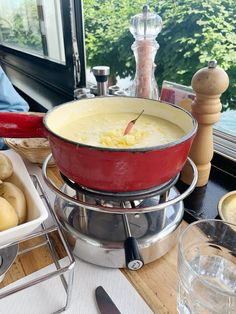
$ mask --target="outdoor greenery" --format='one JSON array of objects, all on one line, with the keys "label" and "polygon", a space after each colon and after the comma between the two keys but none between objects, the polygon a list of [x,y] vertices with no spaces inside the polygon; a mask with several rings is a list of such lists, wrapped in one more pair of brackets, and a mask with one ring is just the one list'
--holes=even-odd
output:
[{"label": "outdoor greenery", "polygon": [[[155,62],[157,63],[156,76],[159,86],[164,79],[184,84],[190,86],[192,77],[197,70],[207,65],[209,60],[216,59],[218,63],[228,74],[230,78],[230,86],[223,96],[221,101],[224,105],[224,110],[228,108],[236,109],[236,0],[210,0],[206,1],[192,0],[161,0],[157,1],[149,1],[151,10],[157,9],[158,14],[163,18],[163,29],[157,38],[160,48],[157,53]],[[86,42],[87,62],[90,67],[101,64],[110,66],[113,77],[119,77],[123,78],[129,76],[133,77],[135,70],[135,62],[131,46],[134,40],[129,30],[130,17],[140,12],[142,7],[146,3],[141,0],[84,0],[84,7]]]},{"label": "outdoor greenery", "polygon": [[6,16],[4,15],[5,19],[0,16],[0,34],[4,43],[16,46],[20,48],[25,48],[32,51],[38,52],[42,51],[42,41],[39,26],[37,7],[35,0],[25,0],[23,1],[19,1],[17,8]]},{"label": "outdoor greenery", "polygon": [[[8,36],[8,41],[12,44],[18,45],[20,47],[24,47],[28,49],[36,50],[37,51],[41,51],[42,49],[42,43],[41,36],[39,30],[35,32],[29,24],[27,28],[24,25],[24,21],[23,17],[19,14],[15,14],[13,18],[13,22],[12,33],[11,31],[9,38]],[[37,19],[33,20],[38,24]]]}]

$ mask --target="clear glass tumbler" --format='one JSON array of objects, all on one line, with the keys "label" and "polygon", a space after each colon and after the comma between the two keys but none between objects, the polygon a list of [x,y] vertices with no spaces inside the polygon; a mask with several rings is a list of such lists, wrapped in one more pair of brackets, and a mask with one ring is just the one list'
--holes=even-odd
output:
[{"label": "clear glass tumbler", "polygon": [[177,299],[177,308],[179,313],[184,314],[231,314],[236,313],[236,225],[231,224],[220,220],[208,219],[210,220],[201,220],[191,224],[184,230],[179,239],[178,258],[178,275],[179,277]]}]

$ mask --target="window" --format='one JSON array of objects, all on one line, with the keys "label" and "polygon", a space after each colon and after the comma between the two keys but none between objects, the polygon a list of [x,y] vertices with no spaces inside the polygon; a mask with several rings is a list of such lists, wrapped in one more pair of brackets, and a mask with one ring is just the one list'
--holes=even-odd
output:
[{"label": "window", "polygon": [[77,88],[85,84],[84,59],[84,46],[82,28],[82,15],[79,1],[55,0],[0,0],[0,62],[15,86],[38,102],[44,105],[48,109],[60,103],[74,99]]},{"label": "window", "polygon": [[60,1],[44,1],[28,0],[10,1],[8,2],[1,0],[0,5],[2,9],[0,13],[0,41],[3,45],[43,57],[47,57],[52,60],[61,63],[65,63],[65,56],[63,36],[62,26],[61,9]]},{"label": "window", "polygon": [[[236,7],[236,1],[219,1],[211,0],[207,2],[198,0],[188,1],[159,0],[161,1],[148,1],[152,12],[156,11],[163,19],[163,27],[156,39],[160,46],[156,54],[155,62],[157,66],[155,74],[160,90],[164,80],[190,86],[192,77],[197,70],[206,66],[209,60],[216,59],[221,67],[225,69],[230,78],[230,85],[227,91],[222,95],[221,100],[223,106],[220,121],[214,127],[215,150],[222,154],[226,154],[235,160],[236,156],[236,60],[236,25],[235,21]],[[141,0],[132,1],[128,0],[112,0],[108,1],[90,0],[84,0],[85,37],[89,78],[94,79],[89,72],[92,66],[100,64],[110,66],[111,70],[111,83],[116,84],[123,88],[129,88],[135,72],[135,63],[134,56],[131,46],[135,41],[129,29],[131,16],[140,13],[145,2]]]}]

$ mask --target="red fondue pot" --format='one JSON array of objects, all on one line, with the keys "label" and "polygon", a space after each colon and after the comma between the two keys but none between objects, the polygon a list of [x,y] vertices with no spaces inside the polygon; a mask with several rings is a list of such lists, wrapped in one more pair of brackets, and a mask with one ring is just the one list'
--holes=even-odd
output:
[{"label": "red fondue pot", "polygon": [[[166,183],[177,175],[182,169],[185,163],[195,134],[197,130],[197,122],[190,113],[174,105],[146,99],[126,97],[99,97],[91,99],[85,99],[71,102],[55,107],[50,111],[46,113],[44,117],[26,114],[0,112],[0,137],[45,137],[49,140],[53,156],[60,171],[71,180],[83,186],[98,190],[114,192],[127,192],[144,190],[158,186]],[[60,135],[60,127],[78,118],[99,113],[130,112],[139,114],[144,109],[146,114],[156,116],[170,121],[181,127],[184,131],[184,136],[178,140],[164,145],[149,147],[121,149],[117,148],[97,147],[83,144],[69,140]]]}]

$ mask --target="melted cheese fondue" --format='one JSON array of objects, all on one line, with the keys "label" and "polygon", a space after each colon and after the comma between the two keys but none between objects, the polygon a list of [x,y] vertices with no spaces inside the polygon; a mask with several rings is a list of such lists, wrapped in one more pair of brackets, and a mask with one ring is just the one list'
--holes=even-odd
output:
[{"label": "melted cheese fondue", "polygon": [[128,123],[137,117],[137,113],[128,113],[116,113],[96,114],[77,119],[63,126],[58,132],[60,136],[76,142],[94,146],[114,148],[135,148],[157,146],[172,142],[180,138],[184,135],[184,131],[179,127],[173,123],[164,119],[149,115],[143,114],[137,121],[130,132],[124,136],[124,131]]}]

